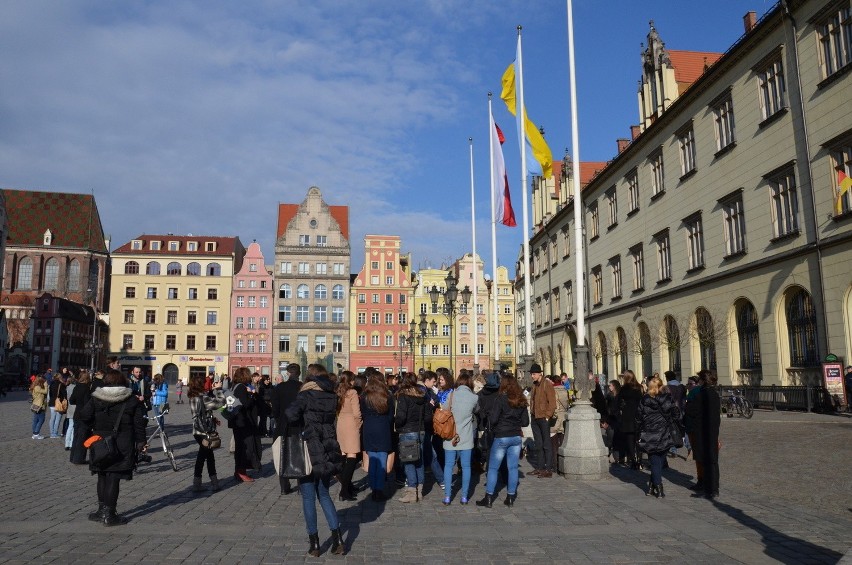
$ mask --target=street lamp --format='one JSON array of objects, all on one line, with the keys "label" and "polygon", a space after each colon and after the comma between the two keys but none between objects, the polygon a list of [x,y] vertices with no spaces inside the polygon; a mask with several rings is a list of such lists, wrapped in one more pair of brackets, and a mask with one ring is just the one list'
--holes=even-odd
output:
[{"label": "street lamp", "polygon": [[97,351],[100,349],[101,345],[98,341],[96,333],[98,322],[97,304],[94,290],[88,287],[87,292],[92,298],[93,322],[91,340],[88,345],[88,349],[90,350],[90,371],[93,375],[95,368],[95,360]]},{"label": "street lamp", "polygon": [[[463,304],[465,312],[470,300],[472,292],[467,285],[460,292],[457,286],[458,281],[450,271],[445,279],[446,287],[443,294],[444,306],[444,312],[447,316],[450,326],[450,373],[454,375],[454,365],[453,360],[455,335],[454,334],[455,318],[462,309]],[[434,284],[428,293],[433,306],[437,306],[441,292]],[[458,300],[459,294],[461,295],[461,305]]]},{"label": "street lamp", "polygon": [[[425,344],[427,337],[427,333],[429,325],[426,321],[426,313],[420,313],[420,322],[416,323],[412,320],[409,331],[409,345],[411,352],[413,365],[416,359],[415,348],[415,344],[420,345],[421,357],[421,370],[425,370]],[[437,325],[433,320],[432,324],[436,327]]]}]

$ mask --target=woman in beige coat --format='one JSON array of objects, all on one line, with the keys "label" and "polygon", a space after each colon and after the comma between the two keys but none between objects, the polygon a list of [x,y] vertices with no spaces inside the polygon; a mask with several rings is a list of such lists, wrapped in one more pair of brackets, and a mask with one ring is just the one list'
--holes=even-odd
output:
[{"label": "woman in beige coat", "polygon": [[342,452],[346,457],[344,465],[339,477],[341,487],[338,500],[345,501],[351,501],[358,500],[352,488],[352,477],[358,464],[358,458],[361,452],[360,434],[362,423],[359,395],[365,383],[365,378],[361,375],[356,375],[350,371],[343,371],[340,375],[337,389],[338,401],[338,415],[336,427],[337,437]]}]

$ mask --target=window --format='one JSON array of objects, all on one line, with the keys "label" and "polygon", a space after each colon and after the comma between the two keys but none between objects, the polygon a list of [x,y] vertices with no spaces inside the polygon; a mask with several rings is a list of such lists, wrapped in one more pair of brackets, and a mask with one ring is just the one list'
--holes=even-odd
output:
[{"label": "window", "polygon": [[279,335],[278,344],[278,351],[286,353],[290,352],[290,335]]},{"label": "window", "polygon": [[820,23],[815,26],[819,38],[820,50],[820,66],[822,70],[822,75],[825,79],[852,62],[852,8],[847,5],[841,8]]},{"label": "window", "polygon": [[589,213],[590,217],[589,224],[589,235],[590,239],[594,239],[598,237],[599,233],[599,228],[598,207],[596,202],[589,206]]},{"label": "window", "polygon": [[344,323],[344,307],[332,307],[332,323]]},{"label": "window", "polygon": [[239,280],[237,285],[239,289],[245,288],[245,280]]},{"label": "window", "polygon": [[309,306],[297,306],[296,311],[296,322],[309,322]]},{"label": "window", "polygon": [[336,275],[341,275],[345,274],[344,267],[344,263],[334,263],[333,266],[333,274]]},{"label": "window", "polygon": [[[563,246],[563,258],[570,256],[570,240],[571,236],[568,228],[562,230],[561,235]],[[507,289],[501,289],[505,291]]]},{"label": "window", "polygon": [[378,347],[380,344],[380,339],[379,335],[372,335],[371,338],[371,346]]},{"label": "window", "polygon": [[196,252],[198,248],[198,246],[197,242],[187,242],[187,251],[192,252]]},{"label": "window", "polygon": [[795,367],[819,367],[820,359],[818,355],[816,313],[811,297],[806,291],[800,289],[789,298],[786,309],[786,319],[787,323],[790,353],[790,366]]},{"label": "window", "polygon": [[186,272],[187,276],[201,276],[201,265],[196,262],[192,262],[187,265]]},{"label": "window", "polygon": [[512,334],[512,328],[511,324],[505,324],[504,327],[504,335],[507,336],[511,336]]},{"label": "window", "polygon": [[783,67],[780,56],[770,63],[757,73],[759,90],[759,98],[762,117],[765,120],[774,115],[781,110],[786,107],[786,89],[783,71]]},{"label": "window", "polygon": [[145,323],[148,324],[155,324],[156,322],[156,311],[154,310],[146,310],[145,319]]},{"label": "window", "polygon": [[254,317],[248,317],[247,320],[247,329],[252,330],[254,330],[256,326],[256,318]]},{"label": "window", "polygon": [[327,263],[322,262],[320,263],[316,263],[315,268],[315,273],[319,275],[323,275],[327,274]]},{"label": "window", "polygon": [[124,313],[124,323],[127,324],[133,324],[135,321],[135,311],[133,310],[125,310]]},{"label": "window", "polygon": [[155,345],[155,336],[151,334],[146,334],[148,335],[144,335],[144,348],[149,351],[154,349]]},{"label": "window", "polygon": [[251,308],[255,308],[256,306],[256,297],[254,296],[249,296],[248,299],[248,307]]},{"label": "window", "polygon": [[196,288],[188,288],[188,299],[191,300],[197,300],[198,298],[198,289]]},{"label": "window", "polygon": [[388,286],[393,286],[394,284],[394,277],[392,276],[386,276],[386,280],[385,285]]},{"label": "window", "polygon": [[366,302],[366,294],[364,293],[359,293],[357,297],[359,305],[360,304],[365,304]]},{"label": "window", "polygon": [[669,234],[667,229],[653,237],[655,238],[657,250],[658,275],[657,282],[663,282],[671,280],[671,260]]},{"label": "window", "polygon": [[310,274],[310,263],[306,262],[299,262],[298,267],[298,274]]},{"label": "window", "polygon": [[479,354],[483,354],[485,353],[484,344],[480,343],[478,343],[476,347],[477,349],[477,353]]},{"label": "window", "polygon": [[365,324],[366,322],[366,313],[362,312],[358,312],[357,315],[357,323],[360,324]]},{"label": "window", "polygon": [[281,262],[280,264],[280,268],[279,270],[281,274],[291,274],[292,272],[292,263],[288,261],[286,262]]},{"label": "window", "polygon": [[343,339],[341,335],[333,335],[333,346],[332,351],[335,353],[343,353]]},{"label": "window", "polygon": [[308,335],[297,335],[297,351],[307,351],[308,343]]},{"label": "window", "polygon": [[216,288],[208,288],[207,295],[208,300],[216,300],[218,295],[218,292]]},{"label": "window", "polygon": [[267,340],[265,339],[259,339],[258,342],[258,352],[261,353],[266,353],[267,351]]},{"label": "window", "polygon": [[50,258],[45,265],[44,284],[44,290],[56,290],[58,287],[59,263],[55,258]]},{"label": "window", "polygon": [[377,275],[371,275],[370,279],[370,283],[372,286],[376,286],[380,284],[379,283],[380,277]]},{"label": "window", "polygon": [[269,307],[268,306],[268,297],[266,296],[261,296],[259,302],[259,307],[264,309]]},{"label": "window", "polygon": [[386,294],[385,295],[385,303],[388,304],[393,304],[393,294],[388,294],[390,293]]},{"label": "window", "polygon": [[484,324],[480,323],[477,323],[476,328],[477,334],[482,335],[485,333],[484,328]]},{"label": "window", "polygon": [[798,233],[798,203],[794,172],[790,170],[770,180],[772,217],[774,238],[778,238]]},{"label": "window", "polygon": [[255,341],[252,339],[247,339],[247,348],[246,346],[247,353],[254,353],[255,351]]},{"label": "window", "polygon": [[512,312],[512,306],[507,304],[507,305],[504,306],[504,314],[511,314]]},{"label": "window", "polygon": [[740,369],[756,369],[761,368],[760,342],[759,339],[759,323],[757,313],[753,305],[750,302],[746,301],[739,305],[736,316],[737,338],[739,343],[740,355]]},{"label": "window", "polygon": [[314,294],[314,298],[323,300],[327,299],[327,287],[323,284],[319,284],[315,286]]},{"label": "window", "polygon": [[342,285],[338,284],[333,286],[332,291],[332,299],[337,300],[344,300],[344,290]]},{"label": "window", "polygon": [[129,349],[127,350],[133,349],[133,335],[131,334],[124,334],[123,337],[122,344],[122,348],[125,349]]},{"label": "window", "polygon": [[394,345],[393,340],[393,335],[389,334],[385,336],[385,347],[391,347]]},{"label": "window", "polygon": [[237,296],[236,305],[237,308],[243,308],[245,303],[244,298],[244,296]]},{"label": "window", "polygon": [[379,262],[377,261],[371,261],[371,270],[378,270],[379,268]]},{"label": "window", "polygon": [[[20,262],[18,266],[18,272],[16,288],[23,290],[28,290],[32,289],[32,283],[33,263],[31,258],[25,257]],[[135,288],[129,286],[128,290],[133,288],[135,296]],[[127,296],[131,298],[134,296]]]},{"label": "window", "polygon": [[150,299],[156,299],[157,297],[157,288],[155,287],[148,287],[147,290],[147,298]]},{"label": "window", "polygon": [[244,318],[243,316],[239,316],[235,318],[235,328],[238,329],[243,329],[244,327]]},{"label": "window", "polygon": [[394,323],[393,322],[393,313],[385,313],[384,319],[384,323],[389,325]]},{"label": "window", "polygon": [[176,335],[170,334],[165,336],[165,350],[176,350]]},{"label": "window", "polygon": [[251,263],[249,266],[250,273],[251,272],[257,272],[257,264],[255,263]]},{"label": "window", "polygon": [[651,162],[652,182],[652,198],[662,195],[665,191],[664,174],[663,155],[661,150],[650,157]]},{"label": "window", "polygon": [[214,335],[210,335],[206,336],[206,350],[209,351],[215,351],[216,349],[216,336]]},{"label": "window", "polygon": [[696,152],[694,134],[691,123],[688,127],[677,134],[681,168],[681,177],[685,176],[695,170],[696,164]]},{"label": "window", "polygon": [[235,342],[235,352],[238,353],[242,353],[243,351],[243,340],[241,339],[236,339]]},{"label": "window", "polygon": [[278,311],[278,322],[291,322],[291,306],[279,306]]},{"label": "window", "polygon": [[[191,351],[196,349],[196,336],[192,335],[187,335],[186,338],[186,349]],[[237,340],[238,342],[241,340]]]},{"label": "window", "polygon": [[[256,288],[257,288],[257,281],[255,280],[250,280],[249,283],[249,287],[253,289]],[[246,281],[241,280],[240,282],[241,288],[244,286],[244,282]]]},{"label": "window", "polygon": [[140,240],[133,240],[131,246],[132,250],[142,250],[142,241]]},{"label": "window", "polygon": [[365,347],[366,345],[366,336],[360,333],[357,337],[357,345],[360,347]]},{"label": "window", "polygon": [[621,263],[620,256],[617,256],[610,259],[611,277],[613,299],[620,298],[622,295],[622,284]]},{"label": "window", "polygon": [[206,272],[207,276],[221,276],[221,268],[220,264],[216,263],[209,263],[206,267]]},{"label": "window", "polygon": [[170,300],[175,300],[179,298],[178,295],[178,288],[174,287],[169,287],[167,290],[167,298]]},{"label": "window", "polygon": [[736,197],[728,199],[722,203],[724,222],[724,231],[726,246],[726,257],[732,256],[745,253],[746,249],[745,230],[745,220],[741,195],[737,195]]},{"label": "window", "polygon": [[268,328],[268,321],[267,317],[263,316],[265,317],[259,317],[259,329],[263,330]]},{"label": "window", "polygon": [[327,236],[325,235],[317,235],[316,238],[316,245],[319,247],[325,247],[328,245],[327,240]]},{"label": "window", "polygon": [[466,323],[461,323],[459,333],[462,334],[467,334],[469,330],[468,329],[468,324]]},{"label": "window", "polygon": [[206,315],[207,325],[216,325],[217,323],[217,312],[215,311],[208,311]]},{"label": "window", "polygon": [[300,284],[297,288],[296,294],[298,299],[310,299],[310,290],[307,284]]},{"label": "window", "polygon": [[445,337],[451,336],[450,335],[450,326],[447,324],[443,324],[441,330],[441,335]]},{"label": "window", "polygon": [[177,316],[178,314],[176,310],[168,310],[167,313],[167,319],[166,323],[169,324],[177,324]]},{"label": "window", "polygon": [[315,338],[315,353],[324,353],[326,350],[326,336],[322,335],[316,335]]},{"label": "window", "polygon": [[377,293],[373,293],[372,296],[372,303],[376,304],[380,303],[379,298],[379,294]]},{"label": "window", "polygon": [[704,249],[703,240],[702,219],[700,213],[694,214],[684,220],[686,232],[689,270],[690,271],[704,267]]},{"label": "window", "polygon": [[327,322],[327,306],[314,306],[314,322],[323,323]]},{"label": "window", "polygon": [[288,299],[292,298],[292,292],[290,284],[284,283],[279,288],[279,298]]},{"label": "window", "polygon": [[607,191],[606,196],[608,206],[609,216],[609,222],[608,227],[613,228],[617,223],[617,217],[618,213],[617,202],[617,194],[615,186]]},{"label": "window", "polygon": [[398,316],[398,324],[403,325],[407,324],[407,313],[399,313]]},{"label": "window", "polygon": [[176,262],[171,262],[167,265],[166,274],[174,276],[181,275],[182,271],[182,267],[180,263]]},{"label": "window", "polygon": [[298,245],[301,246],[309,246],[310,244],[310,235],[301,234],[303,235],[299,235],[299,241]]},{"label": "window", "polygon": [[197,323],[197,312],[193,310],[191,310],[187,312],[187,324],[190,325],[196,325]]},{"label": "window", "polygon": [[124,274],[139,274],[139,266],[138,262],[134,261],[128,261],[125,265],[124,270]]},{"label": "window", "polygon": [[150,241],[149,244],[149,249],[157,251],[161,249],[161,242],[159,241]]},{"label": "window", "polygon": [[468,344],[464,343],[463,343],[461,344],[460,345],[460,353],[463,354],[468,354],[469,352],[469,348]]},{"label": "window", "polygon": [[592,297],[594,306],[602,304],[603,298],[603,291],[602,272],[600,266],[597,266],[592,269]]},{"label": "window", "polygon": [[479,303],[477,304],[476,305],[476,314],[480,315],[484,314],[484,304],[480,303]]},{"label": "window", "polygon": [[627,178],[628,186],[628,215],[638,211],[640,204],[640,200],[638,176],[638,172],[634,170]]},{"label": "window", "polygon": [[379,324],[379,317],[380,317],[379,313],[374,312],[372,313],[371,314],[371,324],[376,325],[374,324]]},{"label": "window", "polygon": [[[844,189],[841,183],[849,183],[848,179],[852,174],[852,142],[848,142],[845,146],[833,150],[831,154],[833,169],[832,177],[836,182],[833,197],[835,215],[840,215],[849,213],[852,209],[852,189],[848,188]],[[844,174],[842,179],[840,173]]]},{"label": "window", "polygon": [[732,99],[730,95],[713,107],[717,152],[727,149],[735,144],[735,136],[734,115]]}]

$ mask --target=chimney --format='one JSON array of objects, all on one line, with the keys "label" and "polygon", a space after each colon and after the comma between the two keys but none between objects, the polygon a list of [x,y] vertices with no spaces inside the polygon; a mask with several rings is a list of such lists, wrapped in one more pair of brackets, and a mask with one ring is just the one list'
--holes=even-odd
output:
[{"label": "chimney", "polygon": [[638,125],[633,125],[630,127],[631,131],[631,135],[633,140],[635,140],[640,134],[640,126]]},{"label": "chimney", "polygon": [[745,33],[750,33],[755,27],[757,22],[756,11],[748,11],[743,17],[744,29]]},{"label": "chimney", "polygon": [[621,138],[617,139],[618,154],[622,153],[629,145],[631,141],[628,139],[624,138]]}]

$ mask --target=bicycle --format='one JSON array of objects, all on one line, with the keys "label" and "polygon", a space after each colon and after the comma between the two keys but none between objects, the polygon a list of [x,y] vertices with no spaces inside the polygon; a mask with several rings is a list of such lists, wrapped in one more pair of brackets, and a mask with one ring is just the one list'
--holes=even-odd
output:
[{"label": "bicycle", "polygon": [[740,416],[749,419],[753,416],[753,407],[750,401],[743,396],[738,389],[734,389],[727,397],[725,405],[725,410],[727,417],[733,417],[735,412]]},{"label": "bicycle", "polygon": [[[149,422],[153,420],[156,424],[156,428],[153,433],[149,436],[139,457],[139,462],[152,463],[152,457],[148,453],[149,446],[155,437],[159,435],[164,453],[168,459],[172,469],[177,473],[178,467],[168,436],[157,417],[145,415],[145,417]],[[163,417],[169,413],[168,404],[165,404],[161,414]]]}]

